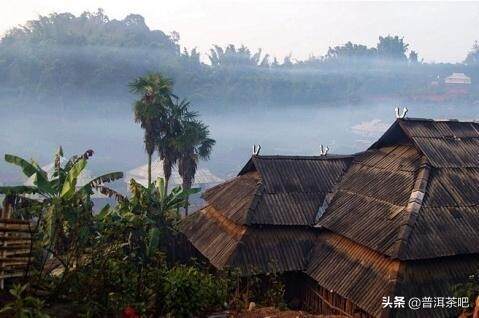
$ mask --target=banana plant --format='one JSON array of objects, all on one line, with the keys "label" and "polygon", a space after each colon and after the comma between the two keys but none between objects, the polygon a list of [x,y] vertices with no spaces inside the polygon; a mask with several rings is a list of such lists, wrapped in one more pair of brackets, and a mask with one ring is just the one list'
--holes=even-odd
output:
[{"label": "banana plant", "polygon": [[5,154],[5,161],[19,167],[25,176],[33,180],[32,185],[12,186],[6,186],[0,187],[0,193],[10,196],[14,196],[26,198],[31,202],[30,209],[37,209],[37,226],[41,231],[43,246],[54,253],[63,253],[73,244],[78,244],[86,239],[89,233],[88,229],[85,225],[92,219],[92,205],[91,196],[95,190],[107,195],[116,197],[120,199],[124,199],[122,195],[107,187],[103,184],[122,178],[123,172],[113,172],[99,176],[80,186],[78,184],[78,179],[85,168],[88,160],[93,154],[93,150],[88,150],[81,155],[74,156],[63,165],[61,163],[63,152],[61,146],[55,155],[54,170],[50,175],[45,171],[34,161],[28,161],[20,157],[9,154]]},{"label": "banana plant", "polygon": [[179,209],[184,206],[187,195],[188,196],[201,190],[196,188],[185,190],[180,187],[176,187],[168,193],[166,189],[166,183],[163,178],[159,178],[149,187],[145,187],[132,179],[129,185],[131,196],[127,199],[121,202],[113,209],[106,209],[101,212],[98,217],[103,228],[99,232],[106,233],[104,240],[113,242],[119,239],[125,241],[122,246],[126,249],[125,254],[136,259],[138,263],[143,264],[149,262],[160,248],[165,248],[165,240],[174,230],[176,221],[179,220]]}]

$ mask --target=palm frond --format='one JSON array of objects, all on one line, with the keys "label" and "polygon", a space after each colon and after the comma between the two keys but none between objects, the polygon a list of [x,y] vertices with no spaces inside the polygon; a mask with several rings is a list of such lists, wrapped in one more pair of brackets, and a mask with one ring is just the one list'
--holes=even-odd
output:
[{"label": "palm frond", "polygon": [[199,158],[203,160],[207,160],[209,159],[214,146],[216,142],[214,139],[209,138],[205,138],[198,148],[198,151],[197,151]]}]

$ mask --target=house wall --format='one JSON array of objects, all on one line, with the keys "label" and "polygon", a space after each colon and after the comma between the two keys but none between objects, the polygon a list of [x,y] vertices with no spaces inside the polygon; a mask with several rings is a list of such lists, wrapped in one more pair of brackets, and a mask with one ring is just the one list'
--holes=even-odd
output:
[{"label": "house wall", "polygon": [[286,275],[284,279],[286,287],[286,293],[285,298],[292,308],[305,310],[311,313],[325,315],[338,315],[346,317],[363,318],[369,318],[373,316],[364,311],[349,300],[342,297],[341,296],[322,287],[309,277],[302,273],[298,272]]}]

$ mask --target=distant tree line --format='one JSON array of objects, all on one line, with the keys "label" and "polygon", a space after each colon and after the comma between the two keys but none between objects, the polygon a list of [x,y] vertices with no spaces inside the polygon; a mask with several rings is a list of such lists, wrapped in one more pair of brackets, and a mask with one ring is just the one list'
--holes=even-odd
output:
[{"label": "distant tree line", "polygon": [[110,19],[101,9],[96,12],[85,12],[79,16],[68,13],[55,13],[40,17],[8,31],[0,41],[0,93],[16,96],[55,96],[67,98],[79,95],[125,97],[126,86],[129,80],[151,71],[157,71],[173,79],[178,94],[190,96],[194,102],[219,101],[231,103],[257,103],[261,102],[282,103],[358,101],[366,97],[405,95],[411,94],[439,77],[445,77],[454,71],[465,72],[470,76],[479,75],[479,45],[475,45],[462,64],[432,64],[421,61],[418,54],[399,36],[380,36],[376,48],[350,42],[330,48],[324,56],[312,56],[306,60],[297,60],[288,55],[281,62],[260,50],[254,51],[243,45],[213,46],[208,55],[209,63],[204,63],[196,49],[189,50],[179,47],[179,33],[166,34],[159,30],[151,30],[140,15],[130,14],[122,20]]}]

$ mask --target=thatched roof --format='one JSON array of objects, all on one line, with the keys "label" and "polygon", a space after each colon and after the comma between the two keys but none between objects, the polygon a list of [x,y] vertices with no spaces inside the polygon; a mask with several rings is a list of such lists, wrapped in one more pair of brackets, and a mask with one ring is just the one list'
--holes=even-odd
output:
[{"label": "thatched roof", "polygon": [[300,157],[296,156],[253,156],[237,177],[206,191],[204,195],[206,206],[186,219],[182,225],[182,231],[199,251],[208,258],[213,265],[219,268],[230,266],[240,267],[245,270],[254,269],[261,272],[301,270],[305,268],[308,254],[312,247],[314,236],[312,225],[327,193],[331,192],[335,184],[345,171],[352,158],[347,156]]},{"label": "thatched roof", "polygon": [[[208,184],[215,184],[225,181],[215,175],[209,170],[205,168],[198,168],[195,175],[194,183],[195,185]],[[141,184],[147,186],[148,170],[148,166],[149,165],[145,164],[129,171],[125,174],[124,182],[129,183],[130,179],[134,179]],[[163,168],[163,161],[158,158],[152,162],[152,180],[155,180],[160,177],[164,177]],[[182,179],[178,172],[177,166],[173,166],[172,173],[169,182],[173,185],[182,185]]]}]

